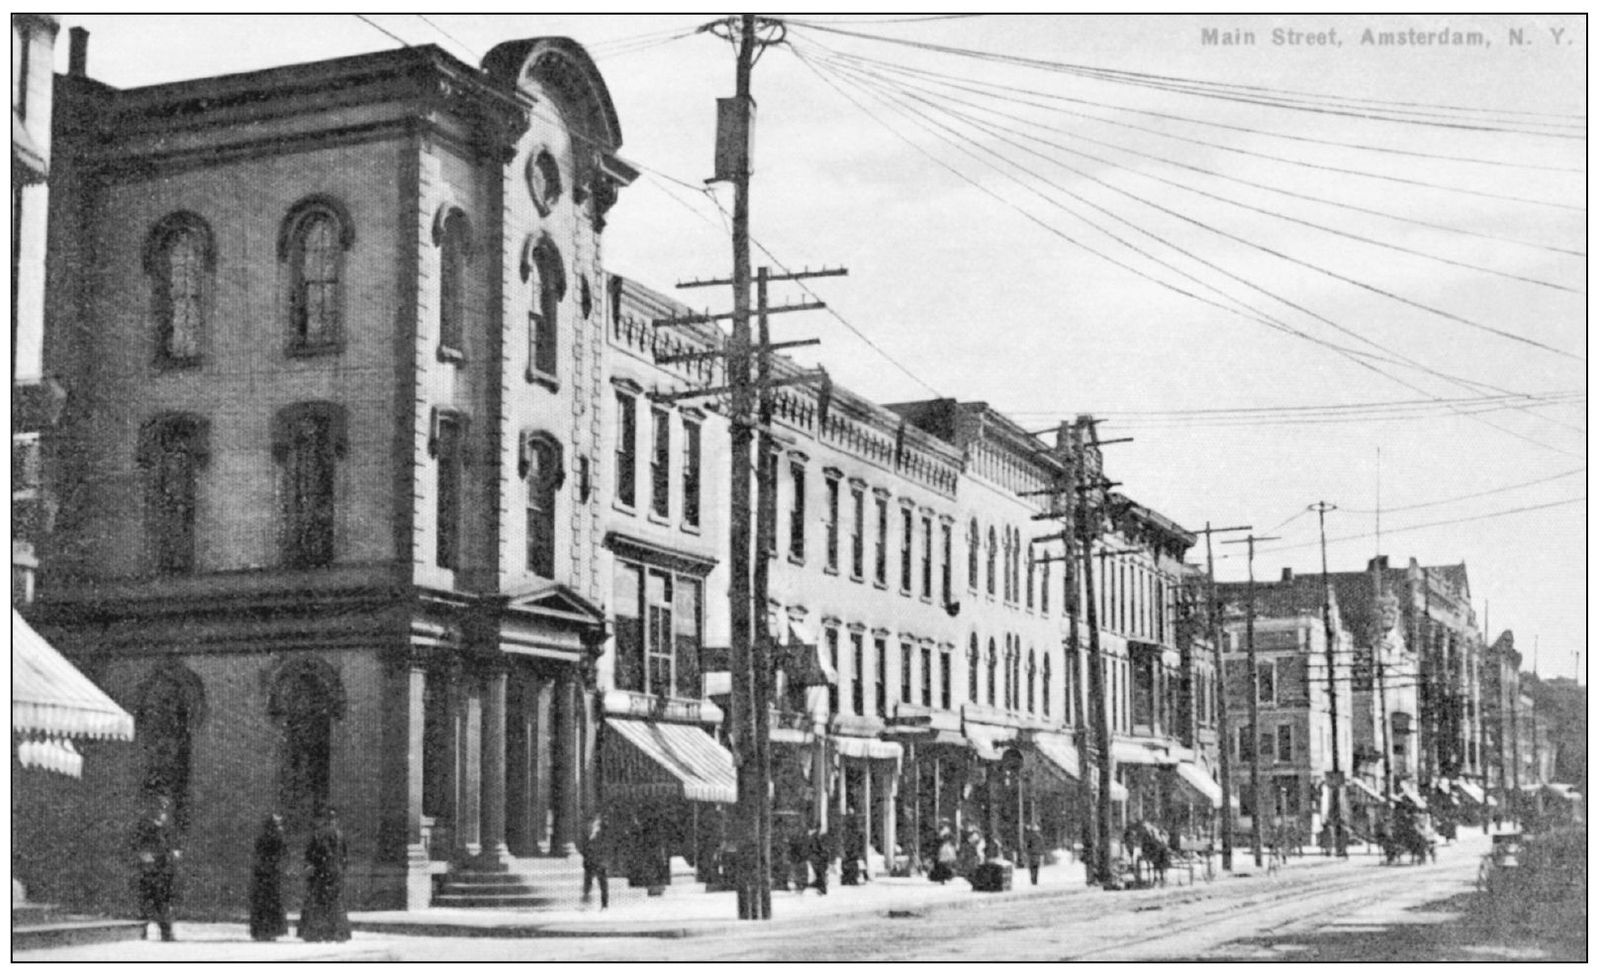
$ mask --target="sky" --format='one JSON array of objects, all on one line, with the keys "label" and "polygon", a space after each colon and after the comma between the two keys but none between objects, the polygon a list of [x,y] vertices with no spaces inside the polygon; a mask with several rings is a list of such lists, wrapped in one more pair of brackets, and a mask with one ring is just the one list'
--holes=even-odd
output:
[{"label": "sky", "polygon": [[[1188,527],[1250,524],[1259,536],[1258,577],[1319,569],[1319,519],[1307,506],[1326,501],[1329,568],[1360,571],[1378,548],[1394,565],[1466,563],[1476,607],[1494,637],[1505,628],[1542,675],[1585,673],[1585,140],[1586,22],[1579,16],[949,16],[789,14],[783,43],[766,49],[755,67],[754,262],[779,267],[847,266],[849,276],[809,284],[833,311],[777,316],[775,339],[821,338],[797,358],[824,363],[839,382],[882,403],[941,395],[989,403],[1034,430],[1086,412],[1105,419],[1101,435],[1135,440],[1107,448],[1109,474],[1134,498]],[[658,289],[728,271],[730,187],[710,186],[716,98],[733,94],[734,52],[727,42],[696,30],[706,17],[367,14],[330,16],[64,16],[90,30],[89,75],[122,88],[431,43],[472,64],[498,42],[542,35],[571,35],[595,55],[620,115],[624,156],[643,171],[610,214],[604,247],[607,267]],[[1215,547],[1220,580],[1246,578],[1241,546]],[[1484,37],[1483,45],[1440,45],[1442,33]],[[1412,30],[1412,44],[1377,43]],[[807,294],[775,285],[778,301]]]}]

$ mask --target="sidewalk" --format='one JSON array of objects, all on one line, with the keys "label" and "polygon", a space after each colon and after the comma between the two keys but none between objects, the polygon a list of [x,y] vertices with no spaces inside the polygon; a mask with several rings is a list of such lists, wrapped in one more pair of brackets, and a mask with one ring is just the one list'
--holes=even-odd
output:
[{"label": "sidewalk", "polygon": [[[792,923],[844,916],[920,917],[944,911],[998,905],[1024,898],[1055,900],[1106,892],[1086,885],[1082,863],[1064,862],[1041,869],[1039,886],[1030,886],[1027,870],[1016,870],[1011,892],[977,893],[961,878],[941,887],[924,877],[880,877],[856,887],[831,886],[828,894],[775,891],[772,897],[772,921],[739,921],[733,892],[708,893],[699,883],[673,884],[660,898],[621,893],[608,910],[588,909],[513,911],[437,908],[418,911],[357,912],[350,915],[355,937],[346,943],[306,943],[290,937],[271,943],[250,942],[243,923],[178,923],[178,941],[166,944],[150,941],[31,950],[14,954],[12,960],[39,961],[204,962],[355,961],[404,960],[407,936],[524,938],[539,937],[628,937],[677,938],[756,931],[778,922]],[[1206,893],[1209,885],[1199,871],[1193,887],[1184,870],[1170,870],[1166,887],[1135,892],[1142,894]],[[1261,876],[1238,851],[1233,879],[1215,868],[1215,881]],[[1338,865],[1341,861],[1316,855],[1290,858],[1288,869]]]}]

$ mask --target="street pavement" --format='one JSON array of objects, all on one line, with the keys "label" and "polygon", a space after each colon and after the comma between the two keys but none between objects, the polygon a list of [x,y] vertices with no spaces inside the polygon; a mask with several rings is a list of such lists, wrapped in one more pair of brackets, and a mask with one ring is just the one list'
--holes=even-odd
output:
[{"label": "street pavement", "polygon": [[1294,857],[1274,874],[1254,869],[1249,853],[1237,853],[1235,873],[1189,883],[1183,871],[1171,873],[1166,887],[1114,892],[1085,887],[1082,866],[1068,862],[1043,869],[1038,888],[1019,870],[1011,893],[976,894],[961,880],[942,887],[920,878],[879,879],[864,887],[832,887],[828,895],[774,892],[772,922],[737,921],[732,893],[707,893],[696,885],[675,886],[665,898],[623,897],[609,910],[554,912],[425,911],[354,914],[355,939],[338,945],[250,942],[240,924],[180,924],[180,942],[107,944],[26,952],[27,959],[99,961],[472,960],[1080,960],[1257,959],[1432,960],[1436,951],[1461,959],[1526,957],[1529,947],[1458,947],[1446,936],[1413,934],[1413,930],[1455,926],[1456,912],[1430,907],[1471,889],[1489,839],[1468,832],[1457,845],[1442,847],[1434,865],[1388,867],[1360,850],[1345,862],[1320,856]]}]

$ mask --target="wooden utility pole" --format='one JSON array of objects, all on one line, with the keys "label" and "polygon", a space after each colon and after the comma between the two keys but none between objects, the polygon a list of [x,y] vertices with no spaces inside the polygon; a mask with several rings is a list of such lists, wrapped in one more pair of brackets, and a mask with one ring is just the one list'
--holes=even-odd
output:
[{"label": "wooden utility pole", "polygon": [[1095,444],[1095,427],[1089,416],[1080,416],[1074,433],[1076,489],[1083,492],[1083,500],[1077,503],[1076,533],[1080,536],[1086,587],[1085,611],[1088,640],[1088,684],[1090,696],[1090,718],[1095,743],[1096,761],[1100,772],[1096,794],[1095,830],[1096,834],[1095,870],[1096,882],[1105,886],[1111,881],[1110,853],[1111,835],[1111,788],[1114,773],[1106,697],[1104,664],[1100,646],[1094,567],[1094,538],[1099,532],[1101,504],[1095,501],[1096,487],[1085,481],[1084,450],[1087,446],[1086,435]]},{"label": "wooden utility pole", "polygon": [[1253,740],[1251,769],[1252,803],[1252,846],[1255,866],[1261,869],[1263,845],[1261,822],[1263,805],[1261,781],[1261,737],[1259,727],[1259,684],[1254,634],[1255,616],[1255,582],[1254,565],[1255,543],[1279,538],[1249,534],[1244,539],[1224,541],[1225,544],[1246,543],[1248,555],[1248,576],[1245,632],[1246,636],[1247,665],[1249,673],[1248,710],[1249,731]]},{"label": "wooden utility pole", "polygon": [[[1068,615],[1066,678],[1071,694],[1065,693],[1065,713],[1072,711],[1075,741],[1081,769],[1079,792],[1083,836],[1096,832],[1095,820],[1097,800],[1091,788],[1092,758],[1085,710],[1087,695],[1079,689],[1086,682],[1079,636],[1079,625],[1081,616],[1079,572],[1076,563],[1080,541],[1078,520],[1079,490],[1083,475],[1080,431],[1077,425],[1064,421],[1058,426],[1057,441],[1058,451],[1064,462],[1063,479],[1060,488],[1064,549],[1064,601]],[[1082,839],[1088,879],[1095,880],[1098,872],[1097,849],[1091,839]]]},{"label": "wooden utility pole", "polygon": [[1385,682],[1386,665],[1384,659],[1387,627],[1385,623],[1384,596],[1379,555],[1373,560],[1373,608],[1374,624],[1371,660],[1373,681],[1376,697],[1375,705],[1380,717],[1380,738],[1384,783],[1384,795],[1388,800],[1393,793],[1394,777],[1390,721],[1386,706],[1387,702]]},{"label": "wooden utility pole", "polygon": [[1340,754],[1337,682],[1335,668],[1336,651],[1331,611],[1325,528],[1325,514],[1338,508],[1332,504],[1321,501],[1308,508],[1319,513],[1320,526],[1322,611],[1325,637],[1326,677],[1329,697],[1331,738],[1330,743],[1332,770],[1329,778],[1331,790],[1331,822],[1333,826],[1336,855],[1341,858],[1347,856],[1347,837],[1343,810],[1344,790],[1344,776],[1341,770]]},{"label": "wooden utility pole", "polygon": [[[1223,823],[1221,827],[1221,862],[1224,870],[1232,870],[1234,830],[1233,801],[1233,762],[1228,705],[1228,686],[1220,619],[1220,606],[1217,595],[1212,540],[1213,533],[1248,531],[1252,526],[1212,527],[1210,520],[1200,532],[1205,536],[1207,561],[1207,614],[1209,626],[1209,636],[1212,641],[1217,689],[1216,709],[1220,759],[1221,813]],[[1252,678],[1248,678],[1249,691],[1256,692]]]}]

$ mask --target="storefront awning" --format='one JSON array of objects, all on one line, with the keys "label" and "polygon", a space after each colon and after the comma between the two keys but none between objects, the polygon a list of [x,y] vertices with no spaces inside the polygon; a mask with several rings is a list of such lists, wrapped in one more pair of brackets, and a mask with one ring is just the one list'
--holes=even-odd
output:
[{"label": "storefront awning", "polygon": [[903,750],[901,744],[877,739],[846,736],[831,736],[830,741],[839,756],[868,759],[901,759]]},{"label": "storefront awning", "polygon": [[1048,732],[1037,732],[1032,735],[1030,740],[1034,749],[1048,766],[1070,784],[1078,781],[1081,777],[1080,763],[1077,750],[1072,740],[1064,735]]},{"label": "storefront awning", "polygon": [[1159,766],[1176,764],[1177,760],[1164,750],[1133,741],[1118,739],[1114,739],[1111,744],[1111,753],[1115,761],[1122,765],[1146,765]]},{"label": "storefront awning", "polygon": [[1219,808],[1223,805],[1222,788],[1200,766],[1192,762],[1180,761],[1175,766],[1177,775],[1191,788],[1208,800],[1214,808]]},{"label": "storefront awning", "polygon": [[1362,779],[1353,777],[1347,780],[1352,792],[1374,803],[1382,805],[1389,801],[1378,790]]},{"label": "storefront awning", "polygon": [[1412,804],[1416,809],[1428,809],[1428,804],[1419,792],[1415,784],[1409,781],[1404,781],[1399,784],[1400,792],[1400,798]]},{"label": "storefront awning", "polygon": [[62,738],[43,738],[24,741],[17,746],[17,761],[23,767],[50,770],[76,778],[81,778],[83,757],[73,746],[70,740]]},{"label": "storefront awning", "polygon": [[786,661],[786,674],[792,686],[834,685],[839,678],[824,654],[819,638],[809,634],[794,621],[787,621],[788,641],[783,650]]},{"label": "storefront awning", "polygon": [[602,753],[602,787],[608,795],[623,798],[648,799],[679,798],[700,802],[732,803],[736,801],[736,776],[732,754],[698,726],[612,718],[605,722],[615,736]]},{"label": "storefront awning", "polygon": [[[50,738],[82,738],[132,740],[134,736],[133,718],[50,645],[13,609],[12,668],[12,730],[14,735]],[[54,767],[41,762],[41,767]]]},{"label": "storefront awning", "polygon": [[971,722],[966,722],[963,727],[963,733],[968,739],[977,757],[985,761],[999,761],[1002,753],[1012,742],[1016,733],[1011,729]]},{"label": "storefront awning", "polygon": [[1461,794],[1478,804],[1485,804],[1485,794],[1483,789],[1473,782],[1459,778],[1453,780],[1455,786]]}]

